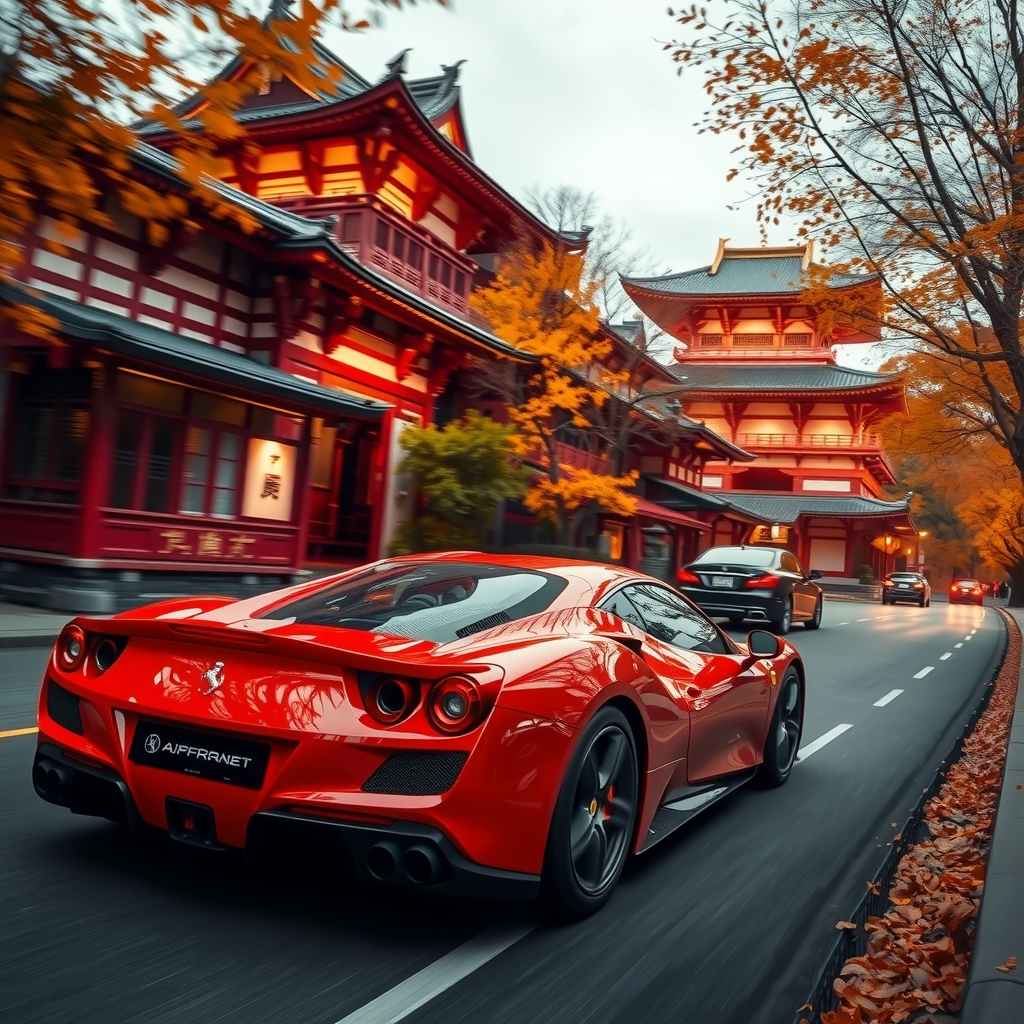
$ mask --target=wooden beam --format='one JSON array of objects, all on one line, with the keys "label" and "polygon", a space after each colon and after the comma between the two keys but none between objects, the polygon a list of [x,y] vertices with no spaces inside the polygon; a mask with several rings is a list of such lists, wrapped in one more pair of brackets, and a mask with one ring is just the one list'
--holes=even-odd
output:
[{"label": "wooden beam", "polygon": [[241,190],[251,195],[256,196],[258,192],[259,178],[259,153],[245,150],[235,150],[229,155]]},{"label": "wooden beam", "polygon": [[434,335],[427,333],[421,336],[403,336],[403,345],[399,348],[396,369],[396,379],[401,382],[409,376],[416,361],[421,358],[430,354],[434,347]]},{"label": "wooden beam", "polygon": [[322,140],[313,140],[303,143],[299,151],[300,164],[309,190],[314,196],[320,196],[323,190],[324,162],[326,143]]},{"label": "wooden beam", "polygon": [[474,210],[464,207],[460,208],[459,221],[455,229],[455,248],[460,251],[464,251],[476,238],[484,227],[484,217]]},{"label": "wooden beam", "polygon": [[422,171],[417,173],[417,183],[416,190],[412,198],[411,218],[413,222],[419,223],[439,196],[441,189],[440,181],[435,177]]}]

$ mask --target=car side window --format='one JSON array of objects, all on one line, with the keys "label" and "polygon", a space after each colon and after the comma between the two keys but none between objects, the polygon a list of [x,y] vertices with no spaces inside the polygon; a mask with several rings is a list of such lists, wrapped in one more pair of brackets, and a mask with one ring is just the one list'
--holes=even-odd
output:
[{"label": "car side window", "polygon": [[646,632],[647,628],[643,619],[637,609],[629,599],[624,590],[619,590],[599,606],[604,610],[616,615],[623,620]]},{"label": "car side window", "polygon": [[781,566],[785,571],[794,573],[802,577],[806,575],[796,557],[788,552],[783,552],[781,559]]},{"label": "car side window", "polygon": [[715,625],[701,613],[690,606],[683,599],[664,588],[652,585],[639,584],[628,588],[628,596],[642,615],[646,625],[640,627],[663,642],[682,649],[708,653],[724,654],[728,652],[726,644]]}]

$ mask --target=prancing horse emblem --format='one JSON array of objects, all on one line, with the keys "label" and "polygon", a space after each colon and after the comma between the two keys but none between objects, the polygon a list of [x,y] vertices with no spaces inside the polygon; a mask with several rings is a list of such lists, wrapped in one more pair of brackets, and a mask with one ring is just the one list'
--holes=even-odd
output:
[{"label": "prancing horse emblem", "polygon": [[208,688],[202,692],[204,696],[208,696],[221,687],[224,681],[222,675],[222,671],[224,667],[224,663],[218,661],[201,676],[201,683],[208,683]]}]

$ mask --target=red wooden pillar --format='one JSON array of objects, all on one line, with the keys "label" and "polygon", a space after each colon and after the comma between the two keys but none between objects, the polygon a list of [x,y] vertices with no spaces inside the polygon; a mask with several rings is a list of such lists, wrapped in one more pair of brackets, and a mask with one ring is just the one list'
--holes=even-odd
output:
[{"label": "red wooden pillar", "polygon": [[105,363],[94,372],[88,435],[83,456],[82,478],[79,494],[79,530],[76,556],[82,558],[99,558],[102,517],[101,509],[106,506],[108,499],[116,429],[116,403],[114,387],[115,367]]},{"label": "red wooden pillar", "polygon": [[312,416],[306,415],[296,461],[292,516],[298,528],[295,537],[295,547],[292,558],[293,568],[300,569],[306,560],[309,531],[309,522],[311,495],[312,461]]}]

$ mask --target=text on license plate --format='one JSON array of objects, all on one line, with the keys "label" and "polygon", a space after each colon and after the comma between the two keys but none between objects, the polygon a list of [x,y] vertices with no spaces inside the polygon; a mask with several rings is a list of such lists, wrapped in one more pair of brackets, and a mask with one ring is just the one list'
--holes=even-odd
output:
[{"label": "text on license plate", "polygon": [[128,758],[138,764],[200,777],[257,790],[262,786],[270,751],[269,745],[231,734],[199,731],[163,722],[141,720],[137,725]]},{"label": "text on license plate", "polygon": [[727,576],[711,576],[711,584],[713,587],[724,588],[732,588],[732,578]]}]

